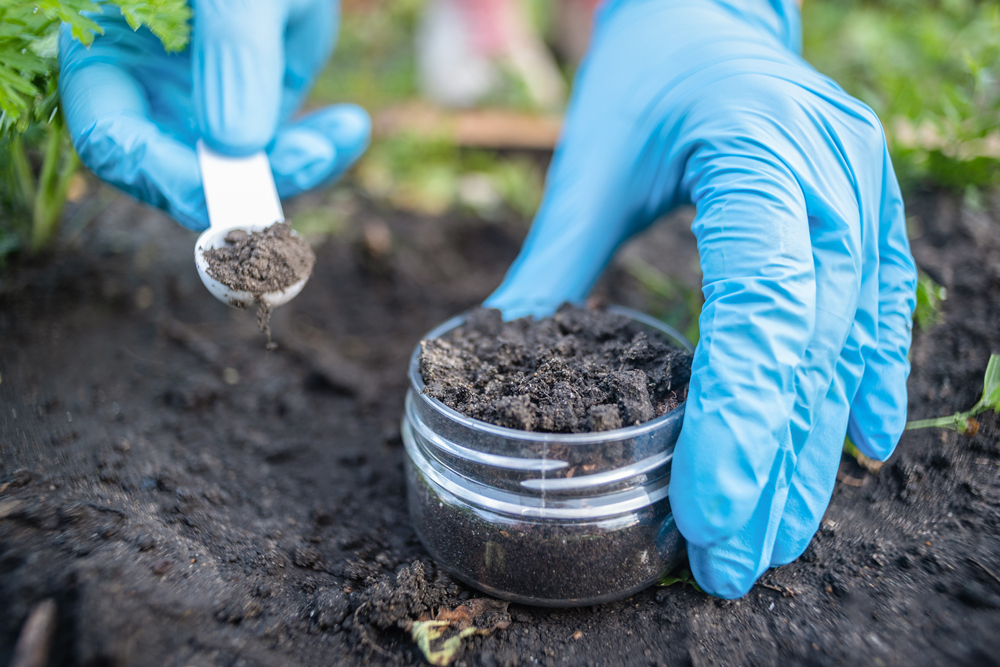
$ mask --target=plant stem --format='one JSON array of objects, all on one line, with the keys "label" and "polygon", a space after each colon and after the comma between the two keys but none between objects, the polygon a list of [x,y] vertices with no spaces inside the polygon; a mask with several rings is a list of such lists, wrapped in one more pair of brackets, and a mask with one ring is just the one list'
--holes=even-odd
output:
[{"label": "plant stem", "polygon": [[34,178],[24,145],[23,139],[20,134],[13,134],[9,145],[10,157],[17,183],[19,203],[25,209],[29,208],[35,196]]},{"label": "plant stem", "polygon": [[913,430],[925,428],[948,428],[958,431],[964,430],[964,425],[970,415],[969,413],[960,413],[958,414],[941,417],[910,421],[905,425],[905,430]]},{"label": "plant stem", "polygon": [[42,168],[34,201],[32,233],[32,251],[37,252],[45,249],[54,241],[65,202],[69,183],[79,164],[79,160],[68,140],[68,132],[60,111],[46,127],[46,136]]}]

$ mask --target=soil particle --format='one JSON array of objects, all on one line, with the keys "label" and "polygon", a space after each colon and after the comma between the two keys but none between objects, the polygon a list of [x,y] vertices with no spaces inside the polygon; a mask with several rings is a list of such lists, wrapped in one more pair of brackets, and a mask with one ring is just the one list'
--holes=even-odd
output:
[{"label": "soil particle", "polygon": [[393,577],[382,575],[362,593],[355,615],[359,623],[383,629],[395,626],[402,628],[410,621],[435,608],[459,603],[459,589],[446,575],[440,574],[431,582],[427,576],[428,568],[419,560],[404,567]]},{"label": "soil particle", "polygon": [[[286,223],[276,223],[262,231],[249,233],[239,229],[232,230],[225,236],[226,246],[204,250],[203,255],[208,264],[208,272],[213,278],[234,289],[248,292],[257,297],[265,293],[279,291],[311,275],[315,262],[315,254],[307,242],[291,234],[291,227]],[[258,325],[261,331],[268,335],[270,348],[270,306],[258,298]]]},{"label": "soil particle", "polygon": [[256,295],[283,289],[310,275],[315,262],[315,256],[309,244],[292,234],[288,223],[277,223],[261,231],[249,233],[239,229],[230,231],[225,238],[226,246],[205,250],[203,254],[208,263],[210,275],[229,287]]},{"label": "soil particle", "polygon": [[466,322],[440,338],[421,341],[420,369],[425,383],[425,393],[467,416],[502,426],[528,431],[567,433],[603,431],[642,423],[668,412],[683,401],[690,376],[691,355],[673,347],[654,333],[644,331],[628,317],[603,311],[565,305],[551,318],[538,320],[528,317],[504,323],[498,310],[479,308],[470,312]]}]

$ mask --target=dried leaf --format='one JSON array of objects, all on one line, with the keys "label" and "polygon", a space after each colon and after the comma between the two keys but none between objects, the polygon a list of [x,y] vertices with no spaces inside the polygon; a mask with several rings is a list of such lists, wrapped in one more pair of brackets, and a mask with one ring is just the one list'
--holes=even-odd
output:
[{"label": "dried leaf", "polygon": [[441,608],[433,618],[427,613],[407,625],[407,629],[429,663],[439,666],[449,665],[457,656],[463,639],[476,635],[487,635],[496,630],[508,628],[511,620],[507,612],[508,602],[483,598],[478,598],[467,602],[453,609]]}]

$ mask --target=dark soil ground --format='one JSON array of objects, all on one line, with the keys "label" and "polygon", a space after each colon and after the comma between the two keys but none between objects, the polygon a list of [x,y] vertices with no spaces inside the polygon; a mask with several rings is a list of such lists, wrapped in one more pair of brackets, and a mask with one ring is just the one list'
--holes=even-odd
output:
[{"label": "dark soil ground", "polygon": [[[274,314],[276,352],[267,353],[251,314],[222,307],[199,283],[190,255],[194,237],[156,214],[121,199],[81,236],[80,250],[8,268],[0,288],[0,664],[6,664],[30,608],[52,597],[58,610],[52,665],[240,665],[419,664],[420,652],[384,615],[416,614],[438,601],[477,595],[437,574],[408,522],[399,431],[407,358],[425,331],[488,296],[515,255],[524,228],[460,219],[419,219],[363,205],[343,234],[319,248],[314,275],[300,296]],[[972,439],[941,431],[906,433],[894,457],[874,476],[847,459],[822,528],[802,559],[770,573],[742,600],[721,602],[680,584],[596,608],[550,610],[511,605],[510,627],[469,641],[457,664],[470,665],[1000,664],[1000,424],[992,414]],[[989,352],[1000,352],[1000,201],[987,210],[963,207],[952,197],[927,195],[910,200],[915,255],[923,269],[950,290],[943,323],[915,337],[910,393],[913,418],[952,413],[976,402]],[[630,249],[656,266],[689,268],[695,249],[682,214]],[[608,300],[645,309],[650,296],[620,269],[611,269],[601,289]]]}]

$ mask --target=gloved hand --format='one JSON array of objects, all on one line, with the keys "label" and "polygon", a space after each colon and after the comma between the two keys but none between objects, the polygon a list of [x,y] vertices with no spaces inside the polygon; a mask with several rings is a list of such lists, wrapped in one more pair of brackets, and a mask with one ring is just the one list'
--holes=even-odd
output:
[{"label": "gloved hand", "polygon": [[708,593],[727,598],[743,596],[767,568],[791,562],[805,550],[831,498],[845,434],[868,456],[884,460],[892,451],[905,425],[906,385],[916,273],[908,245],[901,197],[877,116],[799,58],[800,16],[794,0],[609,0],[599,11],[591,48],[578,76],[559,147],[549,172],[545,197],[524,246],[501,286],[485,303],[511,317],[547,314],[564,301],[582,301],[620,243],[675,206],[693,202],[705,300],[683,426],[672,464],[670,502],[697,581]]},{"label": "gloved hand", "polygon": [[370,120],[361,107],[337,104],[290,121],[332,50],[339,20],[337,5],[330,0],[194,0],[193,40],[183,53],[168,54],[149,30],[132,31],[115,7],[104,7],[104,15],[94,18],[105,30],[89,50],[73,39],[65,25],[60,36],[60,95],[70,134],[83,163],[102,179],[167,212],[184,226],[198,231],[208,226],[207,212],[194,145],[200,137],[214,150],[231,155],[247,155],[266,148],[280,197],[292,196],[339,175],[363,153],[370,136]]}]

